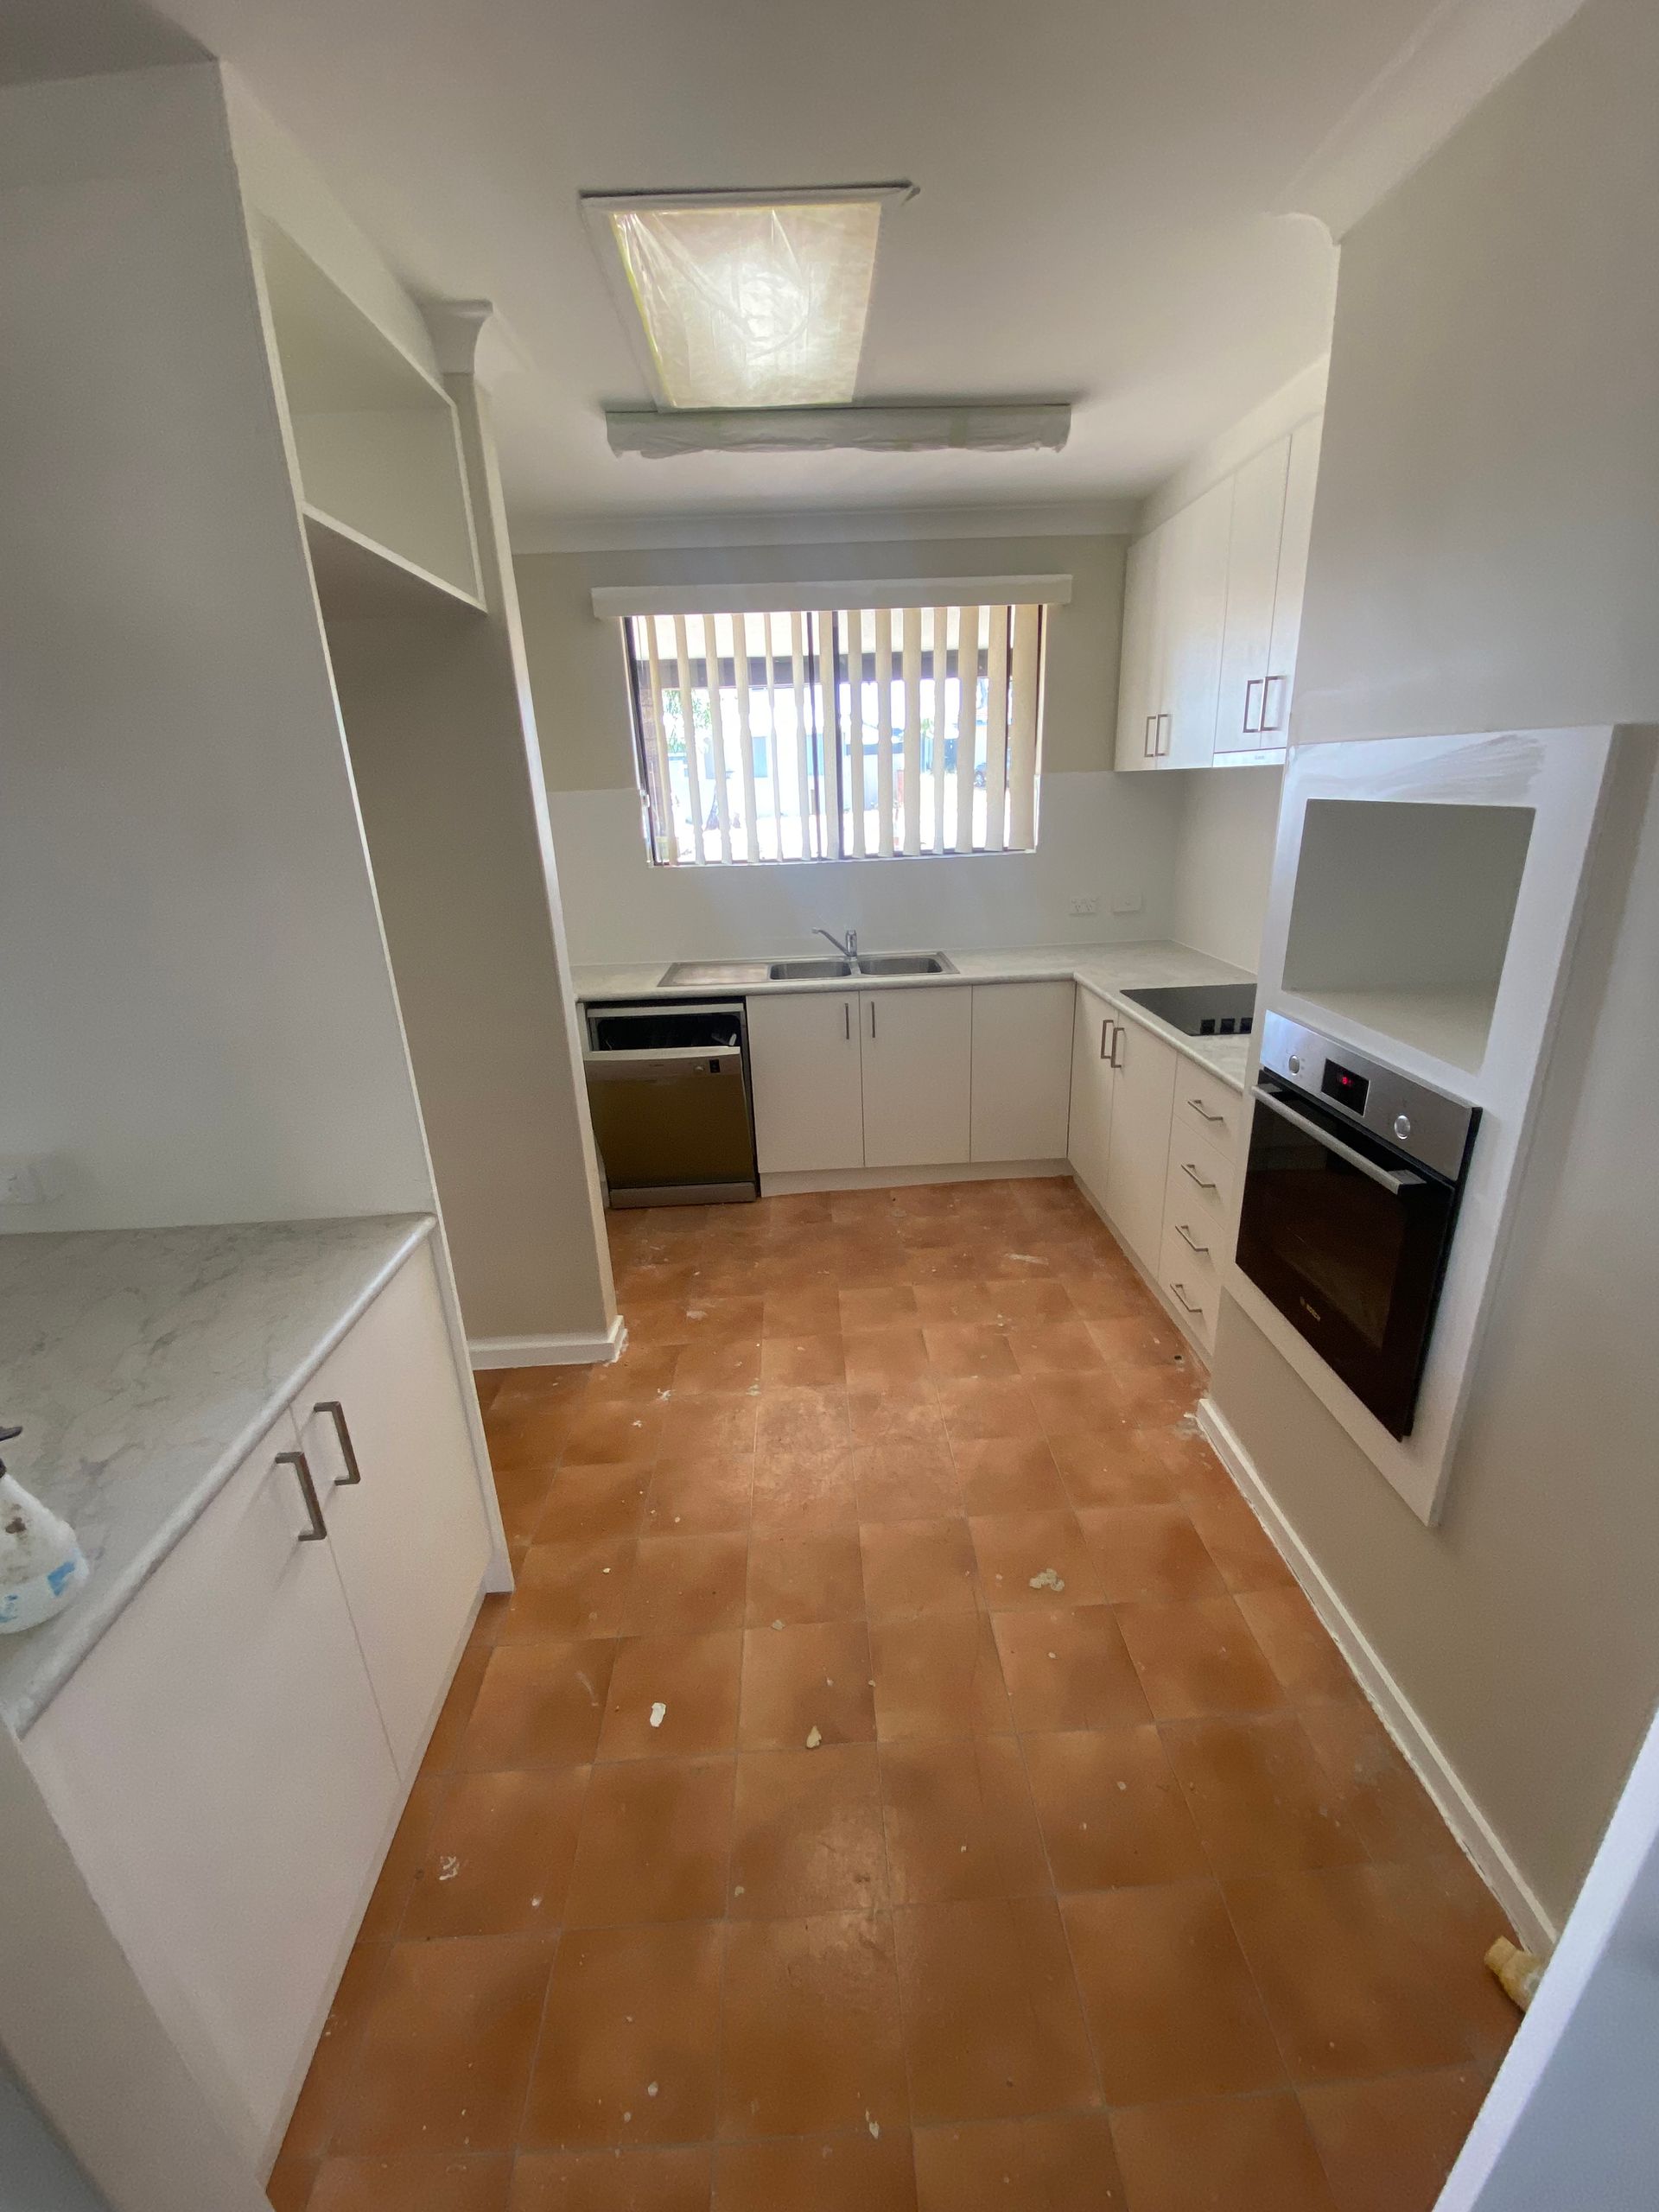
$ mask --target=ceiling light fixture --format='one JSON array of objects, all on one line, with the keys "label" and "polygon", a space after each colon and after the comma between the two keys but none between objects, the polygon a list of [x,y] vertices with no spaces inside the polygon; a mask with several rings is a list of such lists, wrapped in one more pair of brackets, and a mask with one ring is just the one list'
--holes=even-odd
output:
[{"label": "ceiling light fixture", "polygon": [[1069,436],[1071,410],[1068,404],[876,406],[698,410],[609,410],[605,416],[611,451],[658,459],[698,452],[792,452],[847,448],[868,452],[1061,450]]},{"label": "ceiling light fixture", "polygon": [[658,406],[666,410],[773,409],[844,404],[854,397],[868,309],[882,209],[914,195],[914,185],[895,183],[772,191],[583,194],[582,207]]}]

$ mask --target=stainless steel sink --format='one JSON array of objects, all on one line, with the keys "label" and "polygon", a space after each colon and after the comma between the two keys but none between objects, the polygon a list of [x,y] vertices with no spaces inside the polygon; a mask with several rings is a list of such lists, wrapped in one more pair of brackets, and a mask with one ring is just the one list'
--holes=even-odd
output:
[{"label": "stainless steel sink", "polygon": [[858,955],[855,964],[860,974],[873,976],[902,976],[957,973],[953,964],[944,955],[934,953],[912,955]]},{"label": "stainless steel sink", "polygon": [[780,961],[770,963],[767,973],[770,979],[779,981],[849,978],[854,973],[854,964],[843,959],[809,957]]}]

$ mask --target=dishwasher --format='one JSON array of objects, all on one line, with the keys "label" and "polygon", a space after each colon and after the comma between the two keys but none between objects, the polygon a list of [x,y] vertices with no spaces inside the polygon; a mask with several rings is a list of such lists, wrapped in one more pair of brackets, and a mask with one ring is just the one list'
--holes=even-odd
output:
[{"label": "dishwasher", "polygon": [[587,1008],[584,1061],[593,1127],[607,1185],[607,1203],[613,1207],[728,1202],[758,1198],[759,1187],[749,1087],[746,1010],[742,1001],[696,1003],[607,1004]]}]

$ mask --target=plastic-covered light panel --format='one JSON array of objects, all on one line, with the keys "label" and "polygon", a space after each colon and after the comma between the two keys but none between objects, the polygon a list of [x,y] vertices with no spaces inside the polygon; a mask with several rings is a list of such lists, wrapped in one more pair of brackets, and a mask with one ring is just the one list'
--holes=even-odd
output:
[{"label": "plastic-covered light panel", "polygon": [[853,398],[869,302],[882,202],[873,199],[771,205],[681,205],[608,211],[613,238],[643,324],[665,405],[677,408],[726,408],[834,405]]}]

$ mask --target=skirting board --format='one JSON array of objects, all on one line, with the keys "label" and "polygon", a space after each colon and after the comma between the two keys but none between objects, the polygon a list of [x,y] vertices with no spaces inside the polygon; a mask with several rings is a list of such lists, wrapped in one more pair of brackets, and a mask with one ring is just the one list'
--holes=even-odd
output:
[{"label": "skirting board", "polygon": [[783,1172],[761,1174],[762,1196],[888,1188],[926,1184],[1068,1177],[1072,1171],[1063,1159],[935,1166]]},{"label": "skirting board", "polygon": [[1215,1450],[1332,1638],[1393,1741],[1431,1797],[1456,1840],[1506,1912],[1524,1946],[1547,1956],[1559,1931],[1433,1736],[1265,1486],[1236,1433],[1207,1395],[1196,1409],[1198,1428]]},{"label": "skirting board", "polygon": [[521,1367],[613,1363],[619,1358],[627,1342],[626,1323],[620,1314],[605,1334],[568,1334],[468,1339],[470,1365],[474,1371]]}]

